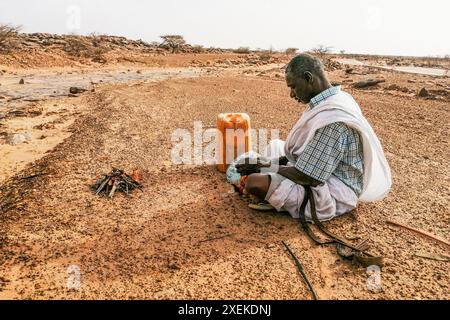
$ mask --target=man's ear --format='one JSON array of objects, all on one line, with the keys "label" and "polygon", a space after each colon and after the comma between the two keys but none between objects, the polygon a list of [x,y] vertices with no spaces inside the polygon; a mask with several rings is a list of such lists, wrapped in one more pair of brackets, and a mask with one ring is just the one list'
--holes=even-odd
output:
[{"label": "man's ear", "polygon": [[313,81],[313,76],[311,72],[307,71],[304,72],[304,76],[305,80],[309,83],[312,83]]}]

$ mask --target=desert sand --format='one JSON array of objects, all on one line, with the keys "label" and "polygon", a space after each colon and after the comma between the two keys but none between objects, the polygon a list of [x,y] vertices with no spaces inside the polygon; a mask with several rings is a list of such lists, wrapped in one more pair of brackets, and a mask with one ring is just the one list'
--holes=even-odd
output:
[{"label": "desert sand", "polygon": [[[367,289],[367,270],[337,256],[334,247],[318,247],[303,233],[297,220],[276,212],[261,213],[251,210],[216,168],[208,165],[174,165],[170,159],[171,133],[178,128],[192,130],[194,121],[202,121],[205,127],[214,127],[217,114],[224,112],[247,112],[254,128],[278,128],[283,140],[306,106],[291,100],[285,83],[283,67],[291,57],[284,54],[239,54],[231,52],[155,52],[127,43],[105,54],[105,61],[97,63],[85,58],[75,58],[60,50],[40,50],[40,45],[14,54],[0,55],[0,222],[0,299],[311,299],[310,294],[281,243],[286,241],[302,262],[320,299],[450,299],[448,262],[420,257],[424,253],[449,256],[449,246],[385,222],[394,220],[450,240],[449,103],[450,81],[448,76],[432,76],[338,63],[336,59],[348,58],[380,65],[393,57],[323,56],[331,80],[353,95],[380,139],[393,173],[393,187],[388,197],[381,202],[360,204],[357,209],[326,224],[330,230],[348,239],[368,238],[371,252],[385,256],[381,276],[382,289],[374,292]],[[112,199],[97,196],[89,187],[101,174],[111,171],[111,167],[142,170],[144,188],[128,196],[118,194]],[[426,60],[397,57],[393,64],[424,66],[448,70],[449,61],[444,59],[427,65]],[[81,273],[81,288],[77,290],[67,288],[68,267],[78,265]],[[384,79],[383,83],[364,89],[356,89],[351,84],[366,79]],[[8,144],[11,134],[28,133],[27,141],[14,145]],[[87,92],[68,96],[70,86],[82,86]]]}]

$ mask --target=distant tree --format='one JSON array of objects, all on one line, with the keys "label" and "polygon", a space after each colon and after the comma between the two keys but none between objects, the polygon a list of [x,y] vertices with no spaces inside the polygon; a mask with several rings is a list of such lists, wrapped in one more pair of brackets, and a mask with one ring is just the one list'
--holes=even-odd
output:
[{"label": "distant tree", "polygon": [[164,35],[159,37],[163,39],[163,41],[161,44],[162,47],[166,46],[170,48],[172,51],[172,53],[174,53],[182,46],[186,44],[186,41],[185,41],[183,36],[181,35]]},{"label": "distant tree", "polygon": [[288,48],[285,50],[285,54],[288,55],[295,55],[298,51],[300,49],[296,48],[292,47],[293,48]]},{"label": "distant tree", "polygon": [[250,48],[248,47],[239,47],[238,49],[234,49],[233,52],[235,53],[242,54],[246,54],[250,53]]},{"label": "distant tree", "polygon": [[192,51],[195,53],[201,53],[205,51],[205,48],[201,45],[195,45],[192,47]]},{"label": "distant tree", "polygon": [[312,53],[318,55],[320,57],[322,57],[327,54],[331,53],[331,51],[333,47],[329,46],[319,45],[318,46],[312,49],[311,50]]},{"label": "distant tree", "polygon": [[343,55],[347,52],[344,50],[340,50],[340,54]]},{"label": "distant tree", "polygon": [[10,50],[14,47],[14,37],[18,34],[22,27],[18,26],[14,26],[6,24],[0,24],[0,51],[4,52],[8,52]]}]

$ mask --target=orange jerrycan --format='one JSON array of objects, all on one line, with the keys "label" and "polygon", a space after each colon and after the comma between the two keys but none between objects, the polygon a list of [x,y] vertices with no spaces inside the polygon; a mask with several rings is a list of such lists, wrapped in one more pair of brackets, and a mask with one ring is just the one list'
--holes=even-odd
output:
[{"label": "orange jerrycan", "polygon": [[250,128],[251,130],[250,121],[250,117],[245,113],[220,113],[217,118],[217,162],[218,170],[222,172],[226,172],[228,165],[241,154],[251,150]]}]

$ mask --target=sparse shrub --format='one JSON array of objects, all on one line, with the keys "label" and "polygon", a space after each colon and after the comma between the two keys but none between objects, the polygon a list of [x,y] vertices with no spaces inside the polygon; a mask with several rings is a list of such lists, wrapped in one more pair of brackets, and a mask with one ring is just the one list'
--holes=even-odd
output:
[{"label": "sparse shrub", "polygon": [[192,47],[192,52],[195,53],[203,53],[205,50],[203,46],[199,45],[196,45]]},{"label": "sparse shrub", "polygon": [[71,55],[76,57],[89,58],[93,61],[99,63],[106,63],[107,61],[104,55],[112,49],[103,44],[101,36],[93,35],[87,37],[77,36],[73,35],[68,37],[64,49],[67,53]]},{"label": "sparse shrub", "polygon": [[94,48],[91,52],[92,61],[94,62],[101,63],[103,64],[107,62],[105,55],[109,50],[104,47],[97,47],[99,48]]},{"label": "sparse shrub", "polygon": [[297,48],[295,48],[291,47],[293,48],[288,48],[285,50],[285,54],[288,55],[295,55],[297,53],[299,49]]},{"label": "sparse shrub", "polygon": [[258,55],[260,60],[266,62],[271,60],[272,59],[272,55],[271,55],[270,51],[265,51],[267,52],[262,52]]},{"label": "sparse shrub", "polygon": [[19,32],[21,28],[20,26],[13,26],[5,24],[0,24],[0,52],[8,52],[11,50],[15,47],[15,38]]},{"label": "sparse shrub", "polygon": [[64,51],[65,51],[71,55],[75,56],[80,57],[86,56],[93,46],[92,43],[85,38],[77,36],[71,36],[66,39],[66,46],[65,44]]},{"label": "sparse shrub", "polygon": [[250,48],[248,47],[239,47],[238,49],[234,49],[233,51],[234,53],[243,54],[249,54],[250,52]]},{"label": "sparse shrub", "polygon": [[183,37],[184,36],[178,35],[164,35],[159,37],[163,39],[163,41],[160,46],[162,47],[166,47],[171,49],[173,54],[179,50],[179,48],[186,44],[186,42]]},{"label": "sparse shrub", "polygon": [[322,58],[325,55],[331,53],[331,51],[333,47],[329,46],[319,45],[315,48],[311,49],[311,52],[316,55]]}]

